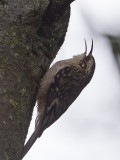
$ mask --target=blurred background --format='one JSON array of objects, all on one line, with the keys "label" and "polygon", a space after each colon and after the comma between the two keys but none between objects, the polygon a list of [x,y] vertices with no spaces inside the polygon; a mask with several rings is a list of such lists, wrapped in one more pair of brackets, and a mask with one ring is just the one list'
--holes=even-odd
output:
[{"label": "blurred background", "polygon": [[[94,47],[93,54],[95,58],[96,62],[96,69],[93,78],[88,86],[83,90],[81,94],[62,117],[49,128],[45,130],[41,138],[39,138],[24,159],[25,160],[74,160],[120,160],[120,0],[77,0],[71,4],[71,16],[69,25],[68,30],[65,41],[53,63],[59,60],[70,58],[74,55],[83,53],[85,49],[84,38],[86,39],[89,51],[91,47],[91,37],[94,41]],[[36,115],[36,106],[35,109],[29,132],[27,139],[28,139],[34,130],[35,119]]]}]

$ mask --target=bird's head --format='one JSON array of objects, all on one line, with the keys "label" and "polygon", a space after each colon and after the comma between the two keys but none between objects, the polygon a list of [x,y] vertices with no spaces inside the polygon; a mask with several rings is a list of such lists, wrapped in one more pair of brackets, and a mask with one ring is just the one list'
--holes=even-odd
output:
[{"label": "bird's head", "polygon": [[92,42],[91,49],[88,55],[87,54],[87,45],[85,40],[85,52],[83,54],[74,56],[73,59],[73,60],[78,67],[79,65],[79,70],[80,70],[82,74],[83,72],[83,77],[88,80],[91,80],[92,77],[95,69],[95,60],[92,54],[93,50],[93,39]]}]

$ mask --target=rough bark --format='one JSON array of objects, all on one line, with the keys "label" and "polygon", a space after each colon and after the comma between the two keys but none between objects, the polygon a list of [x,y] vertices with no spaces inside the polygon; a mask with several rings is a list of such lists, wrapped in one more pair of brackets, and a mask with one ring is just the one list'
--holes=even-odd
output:
[{"label": "rough bark", "polygon": [[0,0],[0,160],[20,160],[21,155],[28,129],[32,114],[33,108],[35,104],[37,91],[39,87],[40,81],[52,61],[57,53],[64,40],[67,29],[68,24],[70,15],[70,3],[74,0],[8,0]]}]

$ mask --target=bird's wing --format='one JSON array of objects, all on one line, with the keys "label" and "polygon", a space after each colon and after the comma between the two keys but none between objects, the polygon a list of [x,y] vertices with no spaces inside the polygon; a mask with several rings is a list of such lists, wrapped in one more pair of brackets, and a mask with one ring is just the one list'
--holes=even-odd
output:
[{"label": "bird's wing", "polygon": [[[68,109],[69,105],[73,102],[74,98],[74,96],[72,96],[72,88],[71,86],[75,85],[73,84],[72,83],[72,76],[73,70],[71,66],[65,66],[58,71],[53,79],[53,80],[49,87],[47,97],[47,101],[44,116],[43,115],[43,120],[41,128],[43,131],[52,124]],[[67,99],[69,98],[68,95],[71,96],[71,99]]]}]

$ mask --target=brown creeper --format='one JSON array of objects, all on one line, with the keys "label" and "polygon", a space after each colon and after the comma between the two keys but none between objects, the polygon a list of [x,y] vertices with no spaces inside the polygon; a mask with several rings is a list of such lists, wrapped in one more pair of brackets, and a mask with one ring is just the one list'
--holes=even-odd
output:
[{"label": "brown creeper", "polygon": [[38,137],[42,135],[43,131],[56,121],[68,108],[74,101],[76,99],[83,89],[90,81],[94,73],[95,67],[95,61],[93,55],[92,57],[93,45],[93,39],[91,49],[89,54],[87,56],[87,45],[85,40],[85,51],[83,54],[75,56],[73,58],[65,60],[59,61],[52,66],[46,73],[41,81],[40,88],[37,95],[38,107],[38,115],[36,119],[36,127],[34,132],[26,144],[23,151],[23,155],[22,158],[24,157]]}]

